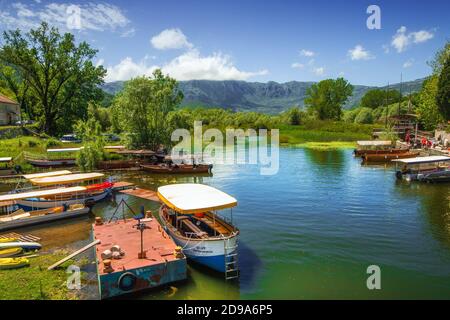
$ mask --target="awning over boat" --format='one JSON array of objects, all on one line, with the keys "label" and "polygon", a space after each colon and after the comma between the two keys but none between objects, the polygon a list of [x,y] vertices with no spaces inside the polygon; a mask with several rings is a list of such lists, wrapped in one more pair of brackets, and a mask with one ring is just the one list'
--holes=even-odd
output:
[{"label": "awning over boat", "polygon": [[429,156],[425,157],[421,157],[411,158],[401,159],[391,160],[393,161],[402,163],[407,164],[419,164],[426,163],[443,162],[450,161],[450,157],[444,156]]},{"label": "awning over boat", "polygon": [[71,193],[82,192],[86,191],[86,187],[78,186],[77,187],[63,188],[54,189],[39,191],[28,192],[22,193],[10,194],[4,195],[0,195],[0,202],[7,201],[11,201],[30,198],[48,197],[49,196],[59,195]]},{"label": "awning over boat", "polygon": [[199,213],[208,211],[219,210],[233,207],[237,205],[237,200],[233,197],[219,190],[209,186],[201,184],[173,184],[175,185],[170,185],[159,187],[157,193],[160,200],[170,208],[180,213],[187,214]]},{"label": "awning over boat", "polygon": [[377,140],[368,140],[366,141],[357,141],[357,145],[362,146],[388,146],[392,145],[392,143],[391,141]]},{"label": "awning over boat", "polygon": [[100,178],[105,175],[101,173],[84,173],[82,174],[73,174],[51,177],[36,178],[30,180],[32,184],[40,186],[45,186],[63,184],[68,184],[72,183],[92,180]]},{"label": "awning over boat", "polygon": [[79,151],[84,148],[82,147],[78,147],[80,148],[69,148],[53,149],[47,149],[48,154],[49,153],[66,152],[75,152]]},{"label": "awning over boat", "polygon": [[1,159],[0,157],[0,162],[8,162],[12,161],[12,157],[2,157]]},{"label": "awning over boat", "polygon": [[51,177],[65,175],[72,174],[72,172],[68,170],[63,170],[59,171],[55,171],[47,172],[32,174],[23,175],[24,178],[27,179],[31,179],[47,177]]}]

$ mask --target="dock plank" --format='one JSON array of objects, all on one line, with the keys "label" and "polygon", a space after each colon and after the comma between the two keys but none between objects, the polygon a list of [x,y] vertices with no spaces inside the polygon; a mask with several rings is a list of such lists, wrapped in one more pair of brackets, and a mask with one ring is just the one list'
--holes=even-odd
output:
[{"label": "dock plank", "polygon": [[121,193],[134,196],[140,198],[156,202],[160,202],[156,192],[152,190],[137,188],[133,188],[135,189],[130,189],[119,191]]}]

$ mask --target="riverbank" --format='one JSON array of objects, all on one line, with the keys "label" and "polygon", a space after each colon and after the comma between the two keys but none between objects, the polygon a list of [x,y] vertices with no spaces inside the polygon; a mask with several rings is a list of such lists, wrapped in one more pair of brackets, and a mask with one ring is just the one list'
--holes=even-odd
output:
[{"label": "riverbank", "polygon": [[66,272],[66,268],[74,263],[79,266],[86,263],[82,260],[76,263],[72,260],[68,261],[57,269],[49,271],[47,267],[67,256],[68,252],[61,250],[50,253],[36,253],[40,256],[29,258],[30,266],[11,270],[2,270],[0,273],[0,300],[75,300],[80,298],[75,292],[68,289],[66,283],[68,275]]}]

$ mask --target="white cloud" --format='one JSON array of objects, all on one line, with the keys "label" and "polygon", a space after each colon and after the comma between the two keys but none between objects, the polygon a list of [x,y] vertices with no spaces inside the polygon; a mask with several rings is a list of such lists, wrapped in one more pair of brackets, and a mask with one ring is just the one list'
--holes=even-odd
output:
[{"label": "white cloud", "polygon": [[403,67],[404,68],[408,68],[412,66],[414,62],[414,59],[408,59],[408,60],[404,62]]},{"label": "white cloud", "polygon": [[313,72],[316,76],[320,76],[324,75],[325,71],[325,68],[323,67],[316,67],[318,68],[313,68]]},{"label": "white cloud", "polygon": [[233,64],[228,56],[217,53],[207,56],[201,56],[197,49],[192,49],[175,58],[169,62],[161,66],[155,65],[148,63],[151,58],[147,56],[139,62],[134,62],[132,58],[127,57],[121,61],[116,65],[107,67],[107,75],[105,81],[109,82],[121,80],[128,80],[134,77],[145,75],[149,77],[156,68],[161,68],[163,72],[180,81],[187,80],[246,80],[252,77],[265,75],[269,72],[265,70],[254,72],[241,71]]},{"label": "white cloud", "polygon": [[298,63],[299,62],[295,62],[293,63],[292,63],[291,67],[293,68],[302,69],[304,68],[304,64]]},{"label": "white cloud", "polygon": [[391,45],[396,49],[398,53],[405,51],[412,43],[417,44],[425,42],[433,38],[434,34],[431,32],[424,30],[419,30],[421,31],[407,33],[407,29],[405,26],[401,26],[396,33],[392,38]]},{"label": "white cloud", "polygon": [[151,76],[152,72],[157,68],[157,66],[147,65],[145,60],[135,63],[131,57],[126,57],[116,65],[107,67],[107,74],[104,81],[109,82],[123,80],[128,80],[135,77],[140,76]]},{"label": "white cloud", "polygon": [[303,49],[300,51],[300,55],[303,56],[308,57],[312,57],[316,54],[314,52],[310,50]]},{"label": "white cloud", "polygon": [[[58,27],[62,31],[66,31],[76,29],[80,30],[113,31],[124,28],[131,23],[120,8],[112,4],[89,2],[81,4],[63,3],[49,3],[41,6],[39,1],[36,2],[31,4],[13,3],[9,8],[5,9],[0,12],[0,24],[9,29],[14,29],[18,28],[24,30],[37,27],[41,21],[47,21],[50,25]],[[71,22],[79,11],[79,23],[75,27]]]},{"label": "white cloud", "polygon": [[187,38],[180,29],[166,29],[157,35],[151,38],[151,43],[154,48],[161,50],[174,49],[193,48],[193,46],[187,39]]},{"label": "white cloud", "polygon": [[434,34],[425,30],[423,30],[416,32],[412,32],[411,35],[413,38],[413,42],[417,44],[418,43],[426,42],[434,37]]},{"label": "white cloud", "polygon": [[351,60],[367,60],[374,59],[374,57],[369,51],[364,49],[361,45],[357,45],[352,49],[348,50],[348,55],[350,56]]},{"label": "white cloud", "polygon": [[251,77],[269,74],[267,70],[263,70],[255,72],[248,72],[239,70],[234,66],[229,57],[220,53],[215,53],[209,56],[201,56],[197,49],[193,49],[177,57],[162,67],[163,72],[179,80],[203,79],[204,80],[246,80]]},{"label": "white cloud", "polygon": [[120,36],[126,38],[133,37],[135,35],[136,31],[136,29],[135,28],[131,28],[127,30],[123,32],[122,32]]}]

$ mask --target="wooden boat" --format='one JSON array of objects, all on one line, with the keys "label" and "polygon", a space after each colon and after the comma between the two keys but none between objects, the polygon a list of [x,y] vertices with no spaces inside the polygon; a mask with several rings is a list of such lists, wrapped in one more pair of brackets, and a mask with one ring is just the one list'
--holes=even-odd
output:
[{"label": "wooden boat", "polygon": [[396,177],[399,179],[403,179],[407,181],[441,182],[446,182],[450,181],[450,157],[446,156],[429,156],[427,157],[421,157],[406,159],[393,160],[397,166],[401,164],[402,168],[396,171]]},{"label": "wooden boat", "polygon": [[35,225],[52,222],[64,219],[73,218],[81,216],[87,214],[90,210],[89,208],[81,204],[70,205],[66,210],[64,206],[45,209],[37,210],[26,212],[22,209],[20,209],[13,213],[9,215],[5,216],[0,216],[0,231],[4,231],[14,229]]},{"label": "wooden boat", "polygon": [[143,164],[139,166],[145,171],[153,173],[172,174],[186,174],[207,173],[211,173],[212,168],[212,164],[200,164],[196,165],[186,164],[182,164],[178,165],[174,164],[168,165],[170,164]]},{"label": "wooden boat", "polygon": [[1,158],[0,159],[0,166],[1,164],[0,171],[0,176],[6,176],[13,175],[17,173],[15,169],[13,168],[12,167],[12,157],[3,157]]},{"label": "wooden boat", "polygon": [[355,150],[354,152],[355,156],[363,156],[367,154],[371,154],[369,155],[376,154],[387,154],[385,153],[392,154],[397,154],[404,153],[409,151],[409,149],[390,149],[386,150]]},{"label": "wooden boat", "polygon": [[26,161],[32,165],[36,167],[67,167],[74,166],[76,163],[76,159],[56,159],[52,160],[44,159],[34,159],[26,158]]},{"label": "wooden boat", "polygon": [[364,141],[366,140],[362,141],[357,141],[357,147],[354,151],[354,155],[357,156],[362,156],[366,154],[376,154],[381,151],[385,151],[386,153],[391,150],[399,150],[397,149],[393,149],[393,144],[391,141],[377,140],[370,140]]},{"label": "wooden boat", "polygon": [[411,152],[407,151],[409,152],[399,153],[390,153],[370,154],[366,154],[362,156],[363,161],[366,162],[389,162],[395,159],[399,159],[412,158],[419,156],[419,152]]},{"label": "wooden boat", "polygon": [[159,187],[157,194],[163,204],[159,211],[162,226],[178,245],[183,248],[183,253],[191,260],[217,271],[224,273],[227,278],[236,278],[238,273],[237,258],[237,241],[239,230],[229,222],[217,215],[214,211],[233,207],[237,205],[236,199],[217,189],[201,184],[176,184]]},{"label": "wooden boat", "polygon": [[13,269],[15,269],[27,266],[29,265],[29,260],[25,258],[0,258],[0,270]]},{"label": "wooden boat", "polygon": [[138,161],[130,160],[108,160],[106,161],[100,161],[97,166],[98,169],[103,170],[126,169],[135,167],[139,167],[139,163]]}]

